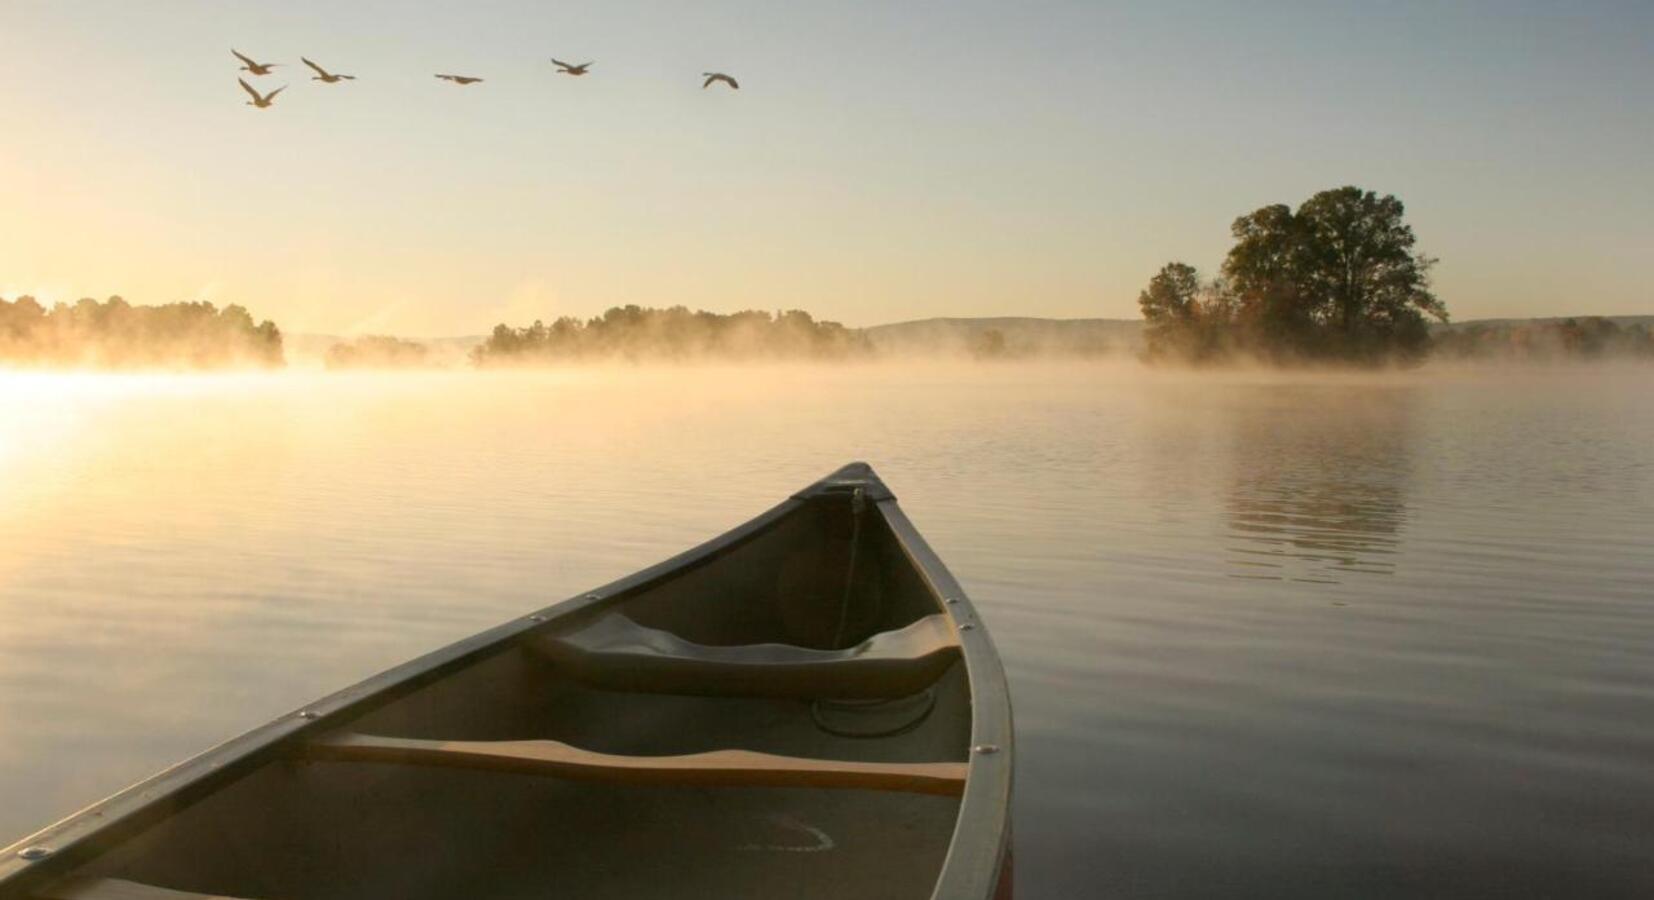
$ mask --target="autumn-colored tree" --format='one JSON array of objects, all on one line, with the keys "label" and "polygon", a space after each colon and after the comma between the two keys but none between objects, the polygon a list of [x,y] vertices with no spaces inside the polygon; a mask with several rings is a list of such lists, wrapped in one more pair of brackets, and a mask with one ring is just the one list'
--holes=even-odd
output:
[{"label": "autumn-colored tree", "polygon": [[1173,262],[1166,265],[1150,281],[1138,300],[1146,322],[1145,336],[1147,355],[1154,360],[1172,359],[1197,362],[1217,358],[1226,352],[1230,344],[1234,315],[1233,300],[1224,282],[1204,282],[1195,268],[1185,263]]}]

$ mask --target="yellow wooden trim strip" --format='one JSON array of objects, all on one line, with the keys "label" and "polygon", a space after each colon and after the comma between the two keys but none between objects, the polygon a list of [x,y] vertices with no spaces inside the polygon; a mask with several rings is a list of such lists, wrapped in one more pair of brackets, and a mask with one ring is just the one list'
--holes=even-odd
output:
[{"label": "yellow wooden trim strip", "polygon": [[627,784],[794,787],[881,790],[957,796],[963,791],[969,765],[963,762],[887,763],[798,758],[741,750],[726,750],[675,756],[629,756],[593,752],[552,740],[501,741],[497,742],[420,740],[340,732],[309,742],[303,752],[309,757],[332,760],[434,765],[535,774]]}]

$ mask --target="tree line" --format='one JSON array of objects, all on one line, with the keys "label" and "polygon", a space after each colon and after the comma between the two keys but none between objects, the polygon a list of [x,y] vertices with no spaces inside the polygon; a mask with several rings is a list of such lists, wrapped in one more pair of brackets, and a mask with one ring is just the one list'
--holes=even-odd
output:
[{"label": "tree line", "polygon": [[[1483,323],[1447,328],[1445,307],[1428,288],[1430,259],[1416,252],[1398,200],[1348,188],[1318,195],[1296,210],[1268,206],[1235,221],[1236,240],[1217,278],[1207,280],[1185,262],[1168,263],[1141,294],[1144,354],[1151,360],[1214,362],[1244,356],[1274,361],[1380,361],[1418,358],[1551,360],[1632,357],[1654,360],[1654,336],[1646,324],[1623,324],[1599,317]],[[805,311],[718,313],[627,305],[590,319],[565,317],[520,328],[501,324],[468,354],[476,368],[623,361],[843,360],[942,351],[944,343],[875,344],[868,331],[816,319]],[[130,369],[266,367],[284,366],[283,334],[272,321],[256,322],[242,306],[192,302],[136,307],[117,297],[44,307],[30,296],[0,300],[0,365]],[[328,369],[425,367],[442,364],[424,343],[377,334],[333,344],[322,358]],[[980,360],[1031,358],[1052,351],[993,327],[970,333],[957,351]]]},{"label": "tree line", "polygon": [[589,361],[810,359],[833,360],[871,356],[873,347],[864,334],[835,322],[817,320],[801,309],[772,314],[758,309],[723,315],[676,306],[660,309],[629,305],[610,309],[602,315],[588,320],[564,316],[548,325],[538,320],[526,328],[498,324],[486,340],[471,351],[471,360],[480,367]]},{"label": "tree line", "polygon": [[209,369],[241,367],[278,367],[284,364],[282,333],[272,321],[256,322],[246,309],[236,304],[219,309],[209,302],[183,302],[152,306],[133,306],[117,295],[102,302],[86,297],[73,304],[57,303],[48,309],[27,294],[9,302],[0,298],[0,364],[127,369],[174,367]]},{"label": "tree line", "polygon": [[[91,299],[46,308],[28,295],[9,302],[0,297],[0,365],[122,369],[268,367],[284,366],[282,333],[272,321],[257,322],[239,305],[219,309],[205,301],[134,307],[118,296],[102,302]],[[499,326],[469,354],[475,367],[553,364],[596,361],[807,359],[834,360],[872,356],[872,344],[863,332],[795,310],[773,313],[754,309],[725,315],[678,306],[658,309],[627,305],[586,320],[569,317],[523,327]],[[425,344],[389,336],[369,335],[334,344],[324,353],[323,362],[328,369],[421,367],[437,364]]]},{"label": "tree line", "polygon": [[379,368],[420,368],[432,365],[428,346],[418,342],[384,335],[368,335],[332,345],[324,355],[324,366],[328,369]]}]

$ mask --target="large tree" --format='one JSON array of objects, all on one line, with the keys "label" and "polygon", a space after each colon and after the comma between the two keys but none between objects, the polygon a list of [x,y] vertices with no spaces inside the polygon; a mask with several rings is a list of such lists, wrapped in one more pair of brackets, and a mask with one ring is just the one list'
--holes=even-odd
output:
[{"label": "large tree", "polygon": [[1419,355],[1429,344],[1428,316],[1446,322],[1446,308],[1430,290],[1429,273],[1434,261],[1415,250],[1416,239],[1399,200],[1352,186],[1317,193],[1295,211],[1283,204],[1269,205],[1237,219],[1231,228],[1235,241],[1223,264],[1223,280],[1203,286],[1192,268],[1177,262],[1162,268],[1139,299],[1149,328],[1150,354],[1203,357],[1234,346],[1274,359],[1325,358],[1371,360]]},{"label": "large tree", "polygon": [[1348,186],[1315,194],[1294,212],[1283,205],[1267,206],[1236,220],[1231,229],[1236,241],[1222,268],[1236,296],[1241,322],[1250,330],[1247,341],[1268,354],[1369,358],[1420,353],[1428,343],[1427,316],[1446,321],[1446,308],[1429,288],[1429,271],[1435,261],[1415,251],[1416,238],[1399,199]]}]

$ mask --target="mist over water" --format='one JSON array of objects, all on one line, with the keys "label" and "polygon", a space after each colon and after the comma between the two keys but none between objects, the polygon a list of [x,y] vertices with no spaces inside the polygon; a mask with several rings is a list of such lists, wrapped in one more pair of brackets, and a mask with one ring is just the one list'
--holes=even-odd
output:
[{"label": "mist over water", "polygon": [[146,375],[0,374],[0,836],[19,837],[156,770],[355,680],[540,605],[623,575],[722,531],[852,458],[871,461],[980,607],[1011,674],[1018,735],[1016,862],[1019,896],[1647,896],[1654,888],[1648,829],[1654,812],[1654,414],[1647,367],[1437,368],[1395,373],[1169,372],[1103,362],[1067,365],[626,367],[495,373]]}]

